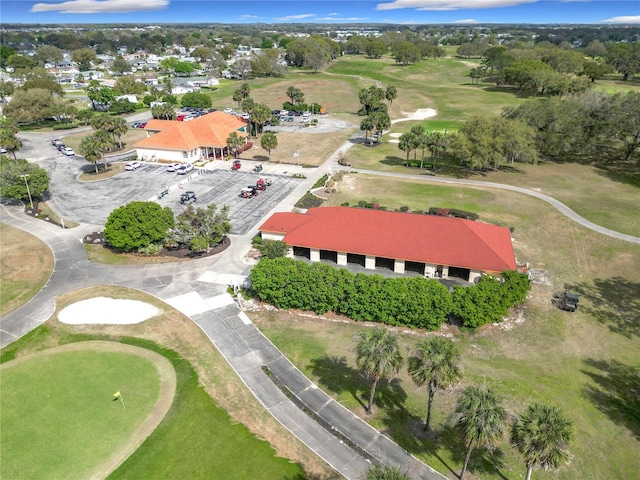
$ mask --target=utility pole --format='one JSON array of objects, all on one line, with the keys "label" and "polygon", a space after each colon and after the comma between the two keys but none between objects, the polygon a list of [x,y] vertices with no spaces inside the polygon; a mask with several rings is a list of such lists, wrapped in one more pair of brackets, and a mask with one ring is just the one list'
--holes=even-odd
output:
[{"label": "utility pole", "polygon": [[29,174],[22,174],[24,175],[20,175],[20,177],[24,178],[26,186],[30,204],[30,208],[33,208],[33,203],[27,179],[29,176]]}]

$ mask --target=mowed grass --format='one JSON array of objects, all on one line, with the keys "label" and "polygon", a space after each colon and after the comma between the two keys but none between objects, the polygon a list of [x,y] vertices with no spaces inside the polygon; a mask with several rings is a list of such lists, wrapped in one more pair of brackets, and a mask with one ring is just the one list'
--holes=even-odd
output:
[{"label": "mowed grass", "polygon": [[[573,463],[558,473],[535,472],[536,478],[634,478],[640,465],[637,453],[640,447],[640,402],[634,392],[640,390],[640,271],[640,246],[611,239],[574,224],[544,202],[514,192],[440,185],[417,179],[392,179],[351,173],[338,184],[338,192],[331,195],[328,204],[376,202],[392,210],[407,205],[412,212],[434,206],[460,208],[478,213],[482,221],[513,227],[513,244],[517,259],[547,274],[550,285],[534,285],[522,312],[502,326],[489,326],[467,335],[448,328],[463,352],[463,382],[454,392],[436,395],[434,416],[435,436],[422,433],[427,393],[416,388],[404,369],[397,379],[380,387],[378,410],[371,416],[365,415],[362,404],[366,402],[369,384],[355,367],[355,336],[365,325],[339,320],[303,317],[285,313],[262,312],[250,315],[264,333],[306,374],[343,404],[432,466],[453,479],[460,472],[465,450],[449,421],[460,389],[467,385],[487,383],[504,397],[507,410],[521,414],[531,402],[546,402],[558,406],[575,423],[575,441],[571,447]],[[524,478],[524,460],[504,441],[494,457],[481,450],[472,455],[470,470],[478,479]],[[553,308],[552,294],[565,288],[579,292],[581,308],[572,315]],[[405,358],[425,332],[398,329]],[[618,207],[629,222],[637,219],[631,194]],[[574,170],[574,185],[590,181]]]},{"label": "mowed grass", "polygon": [[[159,375],[153,363],[136,355],[113,352],[74,351],[54,353],[3,366],[0,377],[0,418],[1,422],[0,437],[0,470],[2,478],[86,478],[111,455],[116,448],[133,434],[147,416],[158,398],[159,388]],[[113,393],[120,390],[127,408],[119,401],[114,402]]]},{"label": "mowed grass", "polygon": [[[117,287],[104,286],[66,294],[57,300],[57,310],[78,301],[99,296],[140,300],[154,304],[162,313],[147,321],[133,325],[67,325],[59,323],[55,318],[0,351],[0,361],[6,362],[50,347],[88,340],[107,340],[129,344],[155,351],[170,360],[176,372],[177,386],[175,398],[170,410],[158,427],[139,448],[110,478],[191,478],[195,479],[260,478],[302,478],[306,471],[325,479],[333,478],[329,467],[284,429],[259,403],[247,389],[217,350],[193,322],[157,299],[138,291]],[[304,472],[300,465],[289,458],[305,463]],[[81,478],[75,475],[66,478]]]},{"label": "mowed grass", "polygon": [[2,247],[0,251],[0,316],[4,316],[28,301],[42,288],[50,276],[53,269],[54,260],[51,250],[39,239],[21,230],[5,224],[0,223],[0,243]]}]

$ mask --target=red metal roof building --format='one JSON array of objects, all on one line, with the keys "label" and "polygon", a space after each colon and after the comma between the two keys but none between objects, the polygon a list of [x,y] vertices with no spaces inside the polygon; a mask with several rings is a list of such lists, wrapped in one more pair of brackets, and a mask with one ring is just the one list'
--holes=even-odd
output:
[{"label": "red metal roof building", "polygon": [[144,160],[166,160],[192,163],[202,159],[222,159],[227,147],[227,139],[232,132],[236,132],[240,137],[247,137],[247,124],[236,116],[217,111],[186,122],[182,121],[150,119],[145,127],[148,137],[135,143],[138,157]]},{"label": "red metal roof building", "polygon": [[294,255],[307,256],[311,261],[332,260],[339,265],[355,263],[370,269],[387,268],[399,273],[414,271],[429,277],[457,277],[472,282],[484,273],[498,275],[505,270],[516,270],[516,264],[509,229],[476,221],[438,216],[346,207],[310,208],[306,213],[274,213],[260,228],[263,238],[282,240],[290,246]]}]

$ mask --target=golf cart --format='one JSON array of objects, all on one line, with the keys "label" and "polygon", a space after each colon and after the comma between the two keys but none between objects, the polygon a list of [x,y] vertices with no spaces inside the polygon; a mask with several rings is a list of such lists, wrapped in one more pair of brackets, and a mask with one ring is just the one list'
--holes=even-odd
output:
[{"label": "golf cart", "polygon": [[263,169],[262,165],[260,164],[259,164],[254,167],[253,171],[257,173],[261,172]]},{"label": "golf cart", "polygon": [[257,195],[257,190],[255,186],[248,186],[250,187],[243,188],[241,189],[240,196],[242,198],[251,198]]},{"label": "golf cart", "polygon": [[182,193],[180,197],[180,201],[182,205],[183,204],[191,202],[196,202],[197,200],[195,192],[191,191],[185,191],[187,192]]},{"label": "golf cart", "polygon": [[241,166],[240,160],[234,160],[233,164],[232,165],[231,170],[234,171],[238,170],[242,167]]},{"label": "golf cart", "polygon": [[578,295],[572,293],[566,292],[562,292],[557,298],[558,305],[560,309],[571,312],[575,312],[578,308],[579,299]]}]

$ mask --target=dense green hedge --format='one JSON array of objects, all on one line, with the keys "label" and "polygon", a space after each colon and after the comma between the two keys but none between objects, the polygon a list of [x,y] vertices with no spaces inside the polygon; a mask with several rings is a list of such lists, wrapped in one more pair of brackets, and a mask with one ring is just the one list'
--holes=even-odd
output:
[{"label": "dense green hedge", "polygon": [[483,324],[501,320],[515,303],[523,301],[529,288],[528,277],[514,272],[504,272],[504,282],[484,276],[477,285],[468,287],[455,287],[453,294],[436,280],[419,277],[386,278],[376,274],[354,274],[343,268],[337,268],[321,263],[308,263],[287,258],[271,259],[264,258],[252,269],[251,276],[252,287],[259,299],[283,309],[295,308],[314,312],[320,314],[332,311],[346,315],[355,320],[376,321],[392,325],[404,325],[432,330],[438,329],[451,314],[460,319],[465,327],[475,328]]}]

